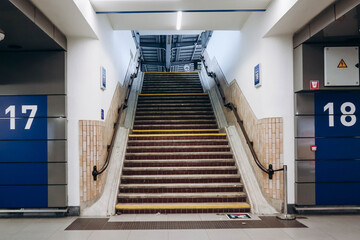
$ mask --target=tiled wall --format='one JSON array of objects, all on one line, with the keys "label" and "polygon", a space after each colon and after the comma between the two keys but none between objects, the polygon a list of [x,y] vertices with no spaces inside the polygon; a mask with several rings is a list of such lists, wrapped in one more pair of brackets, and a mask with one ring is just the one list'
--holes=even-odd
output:
[{"label": "tiled wall", "polygon": [[[211,63],[205,53],[205,58],[209,67],[209,71],[215,72],[226,97],[226,102],[232,102],[237,108],[240,118],[243,120],[246,131],[248,134],[251,141],[253,141],[255,151],[259,159],[266,168],[272,163],[274,169],[282,168],[283,164],[283,121],[281,117],[268,118],[262,119],[257,119],[240,88],[235,80],[228,84],[215,58]],[[255,161],[251,161],[252,165],[265,197],[276,209],[280,210],[283,197],[283,172],[276,172],[274,175],[272,180],[269,180],[268,175],[260,170]],[[237,123],[233,113],[227,108],[223,107],[223,109],[229,124],[237,126],[239,133],[241,130]],[[249,158],[253,159],[250,151],[247,151]]]},{"label": "tiled wall", "polygon": [[92,175],[93,166],[96,165],[99,171],[103,165],[107,156],[107,145],[110,145],[111,140],[114,129],[114,123],[116,122],[118,115],[118,109],[121,105],[125,94],[125,89],[118,84],[111,102],[110,108],[106,114],[105,121],[83,120],[79,120],[79,141],[80,163],[80,196],[81,206],[85,207],[93,203],[99,197],[105,183],[107,171],[98,176],[98,180],[94,182]]}]

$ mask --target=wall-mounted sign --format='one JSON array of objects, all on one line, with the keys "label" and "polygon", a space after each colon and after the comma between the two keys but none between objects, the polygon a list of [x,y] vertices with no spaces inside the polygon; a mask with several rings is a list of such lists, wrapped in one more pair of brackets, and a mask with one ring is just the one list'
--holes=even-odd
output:
[{"label": "wall-mounted sign", "polygon": [[324,50],[324,64],[325,80],[324,85],[325,87],[338,86],[360,86],[359,75],[359,70],[358,66],[359,60],[359,49],[356,45],[351,47],[326,47]]},{"label": "wall-mounted sign", "polygon": [[259,64],[255,66],[254,69],[254,85],[256,88],[261,86],[262,82],[261,84],[260,71],[260,64]]},{"label": "wall-mounted sign", "polygon": [[189,64],[185,64],[184,67],[183,67],[185,72],[190,72],[191,68]]},{"label": "wall-mounted sign", "polygon": [[315,80],[311,80],[313,81],[310,81],[310,89],[319,89],[319,81]]},{"label": "wall-mounted sign", "polygon": [[100,85],[102,90],[105,90],[106,88],[106,70],[102,65],[100,69],[101,70],[100,73],[100,84],[102,85]]},{"label": "wall-mounted sign", "polygon": [[104,120],[104,109],[101,109],[101,120]]}]

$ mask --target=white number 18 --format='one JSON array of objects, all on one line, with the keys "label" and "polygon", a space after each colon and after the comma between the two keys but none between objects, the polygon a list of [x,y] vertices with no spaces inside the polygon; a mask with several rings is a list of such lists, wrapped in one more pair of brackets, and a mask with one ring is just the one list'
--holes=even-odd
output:
[{"label": "white number 18", "polygon": [[[347,127],[351,127],[351,126],[355,125],[355,124],[357,120],[356,115],[354,115],[356,108],[354,104],[350,102],[346,102],[342,104],[340,108],[342,114],[340,120],[343,125]],[[324,112],[328,111],[329,113],[329,127],[334,127],[334,103],[332,102],[330,102],[324,106]],[[348,118],[350,118],[350,121],[348,121]],[[347,108],[349,108],[348,112],[347,109]]]}]

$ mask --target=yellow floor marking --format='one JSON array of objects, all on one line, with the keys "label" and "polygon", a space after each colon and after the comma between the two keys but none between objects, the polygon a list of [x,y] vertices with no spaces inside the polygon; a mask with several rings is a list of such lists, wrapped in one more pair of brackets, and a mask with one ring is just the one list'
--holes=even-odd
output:
[{"label": "yellow floor marking", "polygon": [[221,129],[166,129],[160,130],[162,129],[157,129],[155,130],[133,130],[133,132],[183,132],[183,131],[187,132],[191,132],[208,131],[218,131]]},{"label": "yellow floor marking", "polygon": [[208,95],[208,93],[164,93],[160,94],[139,94],[139,96],[201,96]]},{"label": "yellow floor marking", "polygon": [[168,137],[185,136],[225,136],[228,134],[224,133],[217,133],[211,134],[205,133],[207,134],[129,134],[129,137]]},{"label": "yellow floor marking", "polygon": [[194,74],[199,72],[195,72],[195,71],[193,72],[145,72],[145,74]]},{"label": "yellow floor marking", "polygon": [[220,209],[228,209],[241,208],[245,208],[249,209],[251,206],[248,204],[228,204],[218,205],[214,204],[202,205],[183,205],[179,204],[169,205],[160,205],[162,204],[156,205],[148,205],[144,204],[136,205],[126,205],[116,204],[116,209],[167,209]]}]

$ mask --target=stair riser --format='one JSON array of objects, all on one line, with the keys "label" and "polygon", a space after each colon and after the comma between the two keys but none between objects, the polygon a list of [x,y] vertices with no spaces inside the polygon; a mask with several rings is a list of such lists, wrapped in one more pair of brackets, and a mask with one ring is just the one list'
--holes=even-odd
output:
[{"label": "stair riser", "polygon": [[240,213],[249,213],[250,209],[246,208],[242,209],[243,208],[230,208],[228,209],[146,209],[126,210],[117,210],[116,212],[119,214],[155,214],[159,213],[164,214],[192,214],[211,213],[235,213],[233,212]]},{"label": "stair riser", "polygon": [[218,197],[213,197],[215,198],[118,198],[118,202],[121,203],[207,203],[212,202],[216,203],[221,202],[246,202],[246,197],[223,198],[222,197],[216,198]]},{"label": "stair riser", "polygon": [[165,159],[163,160],[170,159],[168,160],[175,159],[233,159],[233,158],[232,154],[224,154],[222,155],[165,155],[159,156],[161,155],[151,156],[138,156],[126,155],[125,158],[127,160],[148,160],[146,159],[153,160],[158,160]]},{"label": "stair riser", "polygon": [[241,182],[239,177],[234,177],[236,178],[228,178],[208,179],[122,179],[121,182],[123,184],[153,184],[162,183],[166,184],[171,183],[200,183],[204,184],[209,183],[237,183]]},{"label": "stair riser", "polygon": [[201,125],[210,125],[217,126],[217,125],[216,121],[211,120],[209,121],[180,121],[182,120],[174,121],[167,121],[169,122],[163,121],[156,121],[152,120],[147,122],[141,121],[136,121],[134,122],[134,126],[143,125],[147,125],[151,126],[158,125],[165,125],[163,124],[170,125],[196,125],[194,124]]},{"label": "stair riser", "polygon": [[164,170],[160,171],[133,171],[123,170],[123,175],[148,175],[176,175],[197,174],[195,175],[204,174],[237,174],[237,170],[180,170],[168,171]]},{"label": "stair riser", "polygon": [[144,94],[151,94],[168,93],[203,93],[203,90],[201,89],[184,89],[178,90],[174,89],[172,90],[142,90],[141,93]]},{"label": "stair riser", "polygon": [[228,144],[229,143],[225,141],[223,142],[218,142],[220,141],[212,142],[201,141],[197,142],[128,142],[128,146],[131,147],[136,147],[155,146],[207,146],[218,145],[216,146],[222,145],[227,146]]},{"label": "stair riser", "polygon": [[156,193],[192,193],[219,192],[241,192],[243,191],[243,187],[231,187],[227,188],[149,188],[139,189],[135,188],[129,189],[120,188],[119,192],[122,193],[147,193],[151,194]]},{"label": "stair riser", "polygon": [[167,112],[173,112],[186,111],[190,111],[194,112],[199,111],[201,112],[206,111],[210,113],[212,113],[213,112],[211,107],[190,107],[184,106],[186,107],[179,106],[177,107],[169,107],[171,108],[161,107],[143,108],[139,108],[137,109],[137,113],[148,112],[154,112],[154,111],[158,112],[162,111]]},{"label": "stair riser", "polygon": [[144,140],[148,141],[159,140],[200,140],[204,139],[209,140],[209,139],[220,140],[226,139],[226,136],[162,136],[146,137],[134,136],[130,136],[129,138],[130,142],[132,140]]},{"label": "stair riser", "polygon": [[156,153],[175,152],[229,152],[230,150],[230,148],[229,147],[219,148],[202,148],[198,147],[200,148],[184,148],[178,149],[174,148],[160,149],[127,149],[127,153],[153,153],[158,152]]},{"label": "stair riser", "polygon": [[219,127],[216,125],[208,125],[208,124],[193,126],[176,126],[174,123],[174,126],[145,126],[139,127],[135,125],[134,125],[133,129],[136,130],[164,130],[187,129],[216,129]]},{"label": "stair riser", "polygon": [[127,167],[199,167],[210,166],[208,167],[215,166],[235,166],[235,162],[199,162],[191,163],[186,162],[180,163],[173,163],[169,162],[159,163],[136,163],[133,162],[129,163],[124,163],[124,166]]},{"label": "stair riser", "polygon": [[[179,121],[184,120],[192,120],[195,118],[191,116],[164,116],[160,117],[156,116],[137,116],[135,119],[135,121],[153,121],[158,120],[162,121],[167,120]],[[198,120],[214,120],[216,116],[210,115],[206,116],[196,116],[194,117]]]}]

